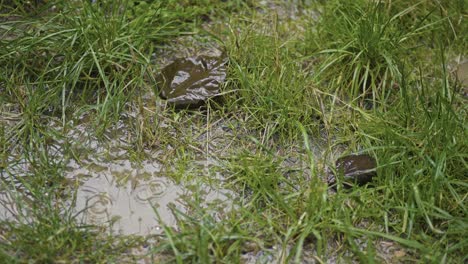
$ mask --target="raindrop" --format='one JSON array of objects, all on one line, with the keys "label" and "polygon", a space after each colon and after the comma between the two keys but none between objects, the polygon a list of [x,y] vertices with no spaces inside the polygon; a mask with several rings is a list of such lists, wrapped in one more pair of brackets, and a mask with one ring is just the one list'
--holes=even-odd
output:
[{"label": "raindrop", "polygon": [[99,193],[90,198],[88,202],[89,204],[89,210],[92,214],[97,216],[102,215],[107,213],[109,209],[112,205],[112,201],[110,197],[105,193]]},{"label": "raindrop", "polygon": [[136,192],[136,197],[138,201],[145,203],[150,201],[154,199],[162,197],[166,190],[168,186],[167,185],[164,181],[160,180],[153,180],[148,182],[137,187]]}]

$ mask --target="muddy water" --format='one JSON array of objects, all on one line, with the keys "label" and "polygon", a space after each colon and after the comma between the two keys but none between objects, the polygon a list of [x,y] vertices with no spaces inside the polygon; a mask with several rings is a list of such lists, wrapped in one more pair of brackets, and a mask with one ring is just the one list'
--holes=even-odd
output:
[{"label": "muddy water", "polygon": [[[80,183],[76,193],[75,207],[78,212],[82,211],[82,219],[85,223],[110,226],[112,231],[126,235],[135,234],[140,235],[159,234],[163,232],[162,225],[176,228],[177,224],[170,208],[175,208],[183,213],[188,211],[184,206],[186,197],[191,197],[195,191],[202,195],[204,203],[200,206],[207,206],[211,203],[222,204],[226,209],[230,206],[231,191],[220,189],[212,190],[209,186],[192,183],[177,184],[171,178],[165,177],[163,167],[155,158],[150,158],[136,162],[131,162],[128,152],[129,144],[126,140],[129,129],[123,123],[119,123],[118,128],[107,142],[99,142],[87,133],[88,130],[85,125],[79,126],[70,134],[70,138],[74,138],[79,142],[85,142],[76,146],[80,152],[84,153],[78,162],[74,160],[70,161],[67,167],[66,177]],[[149,157],[156,157],[164,154],[163,152],[146,150]],[[197,166],[197,160],[192,165]]]},{"label": "muddy water", "polygon": [[[107,133],[104,140],[97,139],[88,119],[84,116],[77,119],[77,123],[65,136],[66,140],[57,140],[48,148],[50,157],[54,157],[60,160],[67,154],[64,149],[66,144],[74,156],[65,163],[64,175],[70,184],[69,189],[71,198],[67,201],[79,215],[78,220],[86,224],[93,224],[109,227],[108,231],[128,235],[133,234],[140,235],[161,234],[163,225],[178,228],[171,207],[184,213],[188,211],[187,200],[197,195],[202,202],[201,207],[208,207],[214,204],[226,211],[231,207],[233,192],[220,188],[212,188],[206,184],[195,182],[187,182],[177,183],[165,174],[167,168],[159,162],[166,154],[167,150],[161,150],[145,149],[145,158],[132,162],[131,153],[135,151],[131,142],[133,136],[130,128],[124,121],[120,121]],[[0,220],[14,220],[21,213],[17,206],[16,199],[20,199],[26,208],[30,202],[26,191],[20,186],[13,188],[6,186],[4,182],[0,182]],[[0,174],[3,179],[12,179],[28,174],[28,161],[12,161]],[[205,160],[199,159],[190,162],[192,167],[202,170],[216,164],[216,160],[207,157]],[[60,129],[60,122],[51,122],[48,126]]]},{"label": "muddy water", "polygon": [[160,225],[165,224],[169,226],[175,226],[175,221],[168,207],[171,203],[175,204],[180,210],[185,211],[178,199],[184,192],[183,187],[174,184],[170,179],[156,175],[159,171],[159,165],[146,162],[141,168],[133,166],[128,160],[121,160],[81,167],[76,163],[68,165],[71,169],[67,176],[76,179],[83,181],[76,194],[76,207],[78,211],[84,210],[83,219],[86,223],[101,225],[112,224],[113,231],[124,234],[138,234],[143,235],[159,233],[161,230]]},{"label": "muddy water", "polygon": [[28,214],[27,207],[33,202],[30,196],[31,193],[25,187],[20,178],[26,177],[29,169],[29,162],[24,158],[16,153],[10,153],[11,155],[4,162],[5,166],[0,168],[0,221],[4,220],[13,221],[18,218],[28,219]]},{"label": "muddy water", "polygon": [[[115,233],[145,235],[163,233],[162,224],[177,229],[177,224],[169,207],[171,205],[183,212],[190,213],[190,208],[185,206],[187,197],[201,194],[203,203],[207,206],[211,203],[217,204],[216,212],[220,214],[232,207],[233,193],[223,189],[212,190],[209,186],[188,183],[178,184],[165,175],[165,165],[158,162],[158,157],[165,155],[165,150],[144,149],[149,157],[132,163],[130,155],[132,146],[130,138],[131,130],[123,122],[119,122],[107,136],[107,140],[98,141],[93,135],[92,128],[86,125],[87,121],[83,118],[83,124],[77,124],[67,136],[77,157],[68,162],[65,176],[76,183],[70,190],[76,191],[75,208],[76,212],[81,212],[79,219],[84,223],[106,226]],[[216,166],[218,159],[226,155],[227,149],[240,147],[234,141],[248,140],[241,136],[242,128],[234,121],[223,120],[211,122],[208,131],[203,134],[203,128],[187,129],[181,126],[185,134],[198,135],[194,141],[201,142],[203,146],[198,147],[206,159],[191,160],[192,166],[203,167]],[[259,250],[255,249],[249,250],[240,257],[244,263],[281,263],[290,250],[282,250],[282,244],[266,249]],[[379,242],[375,245],[379,254],[390,257],[394,254],[406,254],[399,247],[386,241]],[[304,256],[303,263],[316,263],[316,253],[314,248],[304,248]],[[292,154],[302,149],[287,149],[283,146],[278,146],[282,154],[296,157]],[[338,259],[335,252],[330,252],[329,263],[342,263],[348,261]],[[299,166],[303,172],[301,159],[288,160],[287,167]],[[0,203],[0,217],[4,219],[10,211],[3,210]],[[338,248],[341,246],[331,240],[329,249]],[[223,175],[208,175],[203,174],[204,178],[216,176],[221,179]],[[0,194],[0,202],[11,198]],[[61,151],[59,146],[64,142],[57,142],[56,150]],[[4,207],[16,214],[15,208]],[[18,170],[25,167],[18,165]],[[396,263],[393,260],[387,263]]]},{"label": "muddy water", "polygon": [[19,209],[16,205],[14,198],[14,197],[11,192],[8,192],[7,189],[2,186],[0,188],[0,220],[14,220],[15,216],[20,214]]}]

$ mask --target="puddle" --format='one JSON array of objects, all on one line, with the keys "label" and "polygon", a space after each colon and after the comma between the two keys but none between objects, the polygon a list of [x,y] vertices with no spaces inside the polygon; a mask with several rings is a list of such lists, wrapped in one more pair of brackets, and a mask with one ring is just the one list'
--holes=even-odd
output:
[{"label": "puddle", "polygon": [[[199,190],[176,184],[171,179],[158,175],[160,166],[147,161],[140,167],[133,167],[128,160],[119,162],[109,163],[107,167],[99,166],[90,166],[86,168],[77,165],[67,176],[71,178],[78,179],[83,182],[78,188],[76,196],[76,211],[83,211],[82,220],[86,223],[98,225],[111,225],[112,231],[122,234],[129,235],[134,234],[139,235],[160,234],[164,231],[161,226],[164,225],[175,228],[177,227],[175,219],[170,208],[170,204],[180,211],[186,214],[187,210],[184,206],[184,197],[191,196],[193,192],[200,192]],[[202,187],[201,193],[204,192],[204,202],[207,204],[215,201],[220,202],[227,206],[230,202],[226,191],[215,191]]]},{"label": "puddle", "polygon": [[27,219],[28,210],[28,206],[32,204],[31,194],[23,184],[20,178],[26,177],[29,170],[29,162],[23,157],[19,155],[14,155],[13,153],[4,161],[6,165],[5,167],[0,167],[0,221],[14,221],[18,218]]},{"label": "puddle", "polygon": [[[141,166],[135,167],[127,160],[117,160],[115,161],[90,163],[84,166],[73,161],[69,165],[68,177],[82,182],[76,193],[76,211],[83,211],[83,222],[91,224],[101,225],[112,224],[112,231],[124,234],[137,234],[142,235],[161,233],[160,223],[172,226],[176,224],[168,207],[169,203],[180,204],[177,200],[184,190],[167,178],[156,176],[160,169],[158,164],[145,161]],[[159,215],[162,223],[158,221],[155,209]]]},{"label": "puddle", "polygon": [[[187,201],[197,195],[201,201],[200,207],[213,209],[215,215],[222,215],[224,211],[231,209],[233,193],[227,190],[211,187],[200,182],[186,182],[182,184],[177,184],[164,174],[167,168],[158,162],[166,153],[160,149],[145,149],[146,158],[137,162],[131,162],[131,152],[134,151],[131,141],[131,131],[124,121],[120,121],[107,133],[104,140],[98,140],[93,134],[93,130],[88,123],[86,117],[81,117],[71,130],[67,132],[65,139],[59,139],[48,148],[51,156],[59,160],[64,158],[65,145],[74,152],[74,158],[67,162],[64,174],[70,185],[71,198],[66,202],[75,207],[79,222],[107,227],[115,233],[127,235],[150,235],[163,233],[162,225],[177,229],[177,224],[170,207],[189,214],[190,208],[186,208]],[[21,213],[16,206],[16,191],[3,183],[0,187],[0,220],[14,220]],[[21,158],[18,162],[9,161],[7,166],[0,172],[0,176],[5,179],[27,176],[29,172],[29,163]],[[189,162],[196,172],[201,172],[206,178],[209,167],[216,165],[217,161],[205,155],[205,159],[198,158]],[[19,199],[27,199],[24,192],[18,189]],[[51,122],[48,126],[60,128],[60,122]],[[221,175],[210,173],[210,177],[221,178]]]},{"label": "puddle", "polygon": [[279,2],[262,0],[262,1],[257,2],[261,8],[258,12],[268,14],[274,13],[272,14],[277,14],[280,19],[287,20],[285,19],[297,20],[304,16],[312,19],[315,21],[317,21],[320,15],[317,10],[313,10],[309,8],[314,2],[310,0],[295,0]]},{"label": "puddle", "polygon": [[5,186],[0,186],[0,220],[7,220],[9,221],[14,220],[15,216],[20,214],[19,210],[14,199],[12,195]]},{"label": "puddle", "polygon": [[[136,162],[130,162],[128,155],[128,148],[132,145],[127,142],[127,133],[128,129],[123,123],[119,123],[115,132],[105,143],[99,142],[86,132],[90,130],[78,125],[74,131],[69,134],[68,138],[72,138],[77,142],[76,149],[80,154],[79,163],[73,160],[67,165],[66,177],[78,182],[75,200],[75,207],[77,212],[82,212],[80,219],[85,223],[103,226],[109,226],[113,232],[126,235],[151,235],[163,233],[162,225],[177,228],[177,224],[170,207],[172,206],[183,213],[187,213],[188,209],[184,207],[186,197],[193,197],[194,191],[203,196],[203,206],[207,206],[211,203],[221,204],[225,208],[229,208],[231,192],[224,190],[212,190],[204,185],[193,183],[177,184],[171,179],[164,175],[164,166],[158,162],[157,157],[165,154],[159,150],[145,150],[150,158]],[[206,166],[208,162],[198,161],[193,161],[191,166],[198,167]]]},{"label": "puddle", "polygon": [[[76,200],[76,209],[80,211],[84,209],[83,221],[90,224],[101,225],[111,224],[113,231],[124,235],[136,234],[140,235],[157,234],[162,233],[161,224],[174,227],[176,226],[175,220],[168,206],[172,203],[179,207],[178,209],[184,211],[177,200],[183,193],[183,189],[169,181],[168,179],[160,178],[142,182],[137,187],[131,186],[130,182],[122,186],[119,185],[112,176],[107,177],[105,174],[98,177],[91,178],[84,183],[78,190]],[[156,217],[159,213],[159,219]]]}]

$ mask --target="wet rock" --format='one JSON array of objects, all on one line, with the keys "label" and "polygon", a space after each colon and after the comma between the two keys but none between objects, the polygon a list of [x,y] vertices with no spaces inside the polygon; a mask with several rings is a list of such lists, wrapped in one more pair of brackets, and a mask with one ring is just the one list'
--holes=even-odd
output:
[{"label": "wet rock", "polygon": [[[337,177],[343,177],[343,185],[345,188],[349,188],[355,185],[362,186],[372,181],[372,178],[376,176],[376,162],[374,158],[370,156],[365,154],[359,155],[352,155],[346,156],[339,158],[336,162],[336,172],[339,176]],[[331,173],[328,180],[329,185],[336,189],[336,176]]]},{"label": "wet rock", "polygon": [[160,97],[167,100],[168,104],[175,106],[177,108],[196,108],[201,106],[205,103],[207,99],[215,97],[219,94],[221,84],[226,80],[226,70],[227,58],[223,56],[219,57],[199,56],[197,57],[181,58],[176,60],[172,63],[162,69],[161,73],[158,77],[158,82],[160,89]]}]

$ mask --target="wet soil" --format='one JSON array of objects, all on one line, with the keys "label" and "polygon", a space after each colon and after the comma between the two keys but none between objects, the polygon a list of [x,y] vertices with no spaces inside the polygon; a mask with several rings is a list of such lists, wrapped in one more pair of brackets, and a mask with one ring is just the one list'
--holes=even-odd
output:
[{"label": "wet soil", "polygon": [[[193,196],[194,192],[202,195],[203,204],[200,206],[208,206],[213,202],[227,209],[231,207],[234,194],[228,190],[220,188],[213,188],[209,185],[190,180],[177,182],[171,177],[166,164],[162,163],[170,149],[164,150],[149,148],[144,150],[146,158],[133,162],[127,152],[132,143],[127,142],[129,127],[122,121],[109,141],[105,142],[94,140],[87,135],[85,127],[76,130],[75,136],[79,142],[86,142],[81,144],[80,153],[87,153],[78,161],[71,160],[67,166],[67,177],[80,181],[76,197],[76,207],[78,211],[84,209],[84,221],[93,224],[113,223],[113,230],[123,234],[137,234],[141,235],[158,234],[162,233],[161,224],[176,228],[176,222],[172,212],[174,208],[182,212],[188,211],[184,205],[187,197]],[[193,161],[189,166],[200,168],[209,162],[201,160],[202,162]],[[84,139],[88,138],[87,143]]]},{"label": "wet soil", "polygon": [[[92,130],[84,116],[67,136],[79,159],[70,159],[66,167],[66,177],[76,184],[70,188],[77,191],[73,202],[77,212],[81,212],[81,216],[84,223],[109,226],[112,231],[123,234],[135,234],[142,235],[161,234],[161,225],[167,225],[177,229],[177,224],[171,209],[176,208],[183,212],[187,211],[184,200],[195,193],[202,193],[205,206],[214,203],[218,204],[217,210],[229,210],[234,207],[235,194],[231,191],[218,186],[174,179],[169,173],[183,157],[174,155],[177,151],[175,143],[166,145],[148,146],[143,150],[146,157],[137,161],[132,161],[131,151],[135,151],[130,138],[134,137],[130,123],[137,120],[138,113],[130,112],[128,122],[120,122],[110,131],[106,141],[99,140],[90,133]],[[152,123],[166,133],[174,136],[178,142],[190,142],[189,146],[195,154],[187,158],[190,167],[197,173],[201,172],[208,182],[215,180],[224,181],[227,175],[211,173],[210,168],[222,166],[222,159],[251,143],[253,152],[257,146],[246,137],[252,135],[257,138],[261,138],[256,131],[251,131],[241,126],[241,121],[234,119],[210,120],[209,116],[200,116],[198,125],[189,115],[190,122],[184,123],[184,120],[177,120],[177,125],[164,120]],[[223,57],[207,56],[202,55],[176,59],[161,70],[159,95],[170,104],[177,108],[193,108],[204,104],[206,100],[219,94],[221,84],[225,81],[227,60]],[[337,172],[350,180],[350,184],[367,184],[375,175],[375,160],[368,156],[355,155],[338,159],[336,163]],[[285,158],[282,167],[304,171],[307,154],[301,151],[303,143],[298,141],[296,146],[277,146],[278,154]],[[278,253],[279,245],[266,250],[252,250],[241,257],[245,263],[269,263],[282,260]],[[7,219],[15,209],[11,207],[13,198],[6,192],[0,191],[0,219]],[[378,249],[385,257],[405,253],[392,242],[377,241]],[[306,246],[304,263],[313,263],[322,262],[315,258],[315,248]],[[320,161],[324,163],[323,151],[315,144],[322,139],[315,139],[312,148]],[[145,105],[153,107],[157,99],[150,94]],[[338,263],[340,259],[331,257],[328,263]],[[56,149],[60,149],[63,142],[56,142]],[[331,241],[330,248],[340,247]],[[364,249],[366,243],[361,243]],[[160,109],[152,109],[156,112]],[[305,178],[311,177],[305,174]]]},{"label": "wet soil", "polygon": [[162,69],[161,73],[158,77],[158,82],[160,85],[160,96],[167,100],[168,104],[175,106],[177,108],[196,108],[201,106],[209,99],[219,95],[221,86],[226,78],[226,71],[227,57],[219,57],[197,56],[177,59],[167,66]]},{"label": "wet soil", "polygon": [[[250,130],[242,125],[243,121],[234,115],[228,118],[216,116],[208,111],[204,114],[188,113],[175,117],[155,115],[153,125],[159,128],[158,133],[172,136],[175,140],[154,145],[147,145],[142,151],[144,156],[137,160],[133,159],[135,133],[133,125],[138,118],[137,107],[131,106],[122,116],[121,120],[106,133],[104,140],[96,138],[87,116],[79,117],[66,136],[68,142],[76,157],[67,162],[65,175],[73,183],[69,188],[75,195],[70,200],[83,223],[94,224],[107,227],[112,232],[122,234],[135,234],[144,236],[161,234],[163,225],[177,229],[177,224],[171,208],[190,213],[185,201],[195,195],[201,195],[202,206],[213,208],[213,213],[219,215],[218,219],[222,221],[222,215],[236,208],[237,194],[223,188],[230,174],[224,167],[223,160],[233,156],[240,150],[250,149],[254,154],[259,146],[248,137],[261,138],[264,132]],[[286,145],[279,144],[273,137],[264,139],[263,145],[272,147],[282,161],[281,166],[286,178],[299,177],[303,180],[311,179],[307,173],[307,154],[303,150],[303,141]],[[245,263],[268,263],[282,259],[278,254],[278,248],[273,247],[269,249],[253,249],[242,256]],[[171,172],[179,167],[179,162],[186,162],[184,170],[204,180],[174,179]],[[323,140],[310,138],[311,148],[319,163],[325,163],[324,150],[319,147]],[[8,209],[14,212],[15,208],[11,208],[12,198],[0,192],[2,203],[0,210],[2,219],[8,215]],[[358,162],[350,163],[361,166],[353,172],[362,171],[375,165],[368,157],[354,157]],[[158,105],[150,102],[154,102],[154,96],[144,96],[149,111],[157,113]],[[63,156],[63,147],[65,142],[57,141],[51,149],[56,152],[54,156]],[[310,260],[304,259],[303,263],[314,263],[315,250],[311,248],[304,256],[310,255]],[[178,143],[186,149],[188,157],[177,155]],[[350,160],[342,157],[336,165],[345,168],[342,163]],[[60,128],[60,122],[51,122],[50,127]],[[15,171],[27,168],[26,164]],[[354,169],[348,166],[348,172]]]}]

